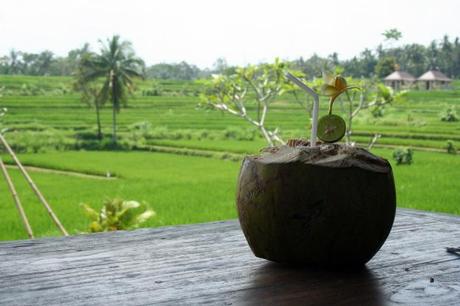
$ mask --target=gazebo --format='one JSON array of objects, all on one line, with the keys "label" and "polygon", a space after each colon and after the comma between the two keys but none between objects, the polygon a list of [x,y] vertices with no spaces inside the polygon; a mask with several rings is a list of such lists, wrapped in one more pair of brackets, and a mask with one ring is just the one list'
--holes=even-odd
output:
[{"label": "gazebo", "polygon": [[386,86],[390,86],[391,87],[395,90],[399,90],[400,88],[408,86],[413,84],[416,80],[416,78],[409,73],[404,71],[397,70],[392,73],[383,79]]},{"label": "gazebo", "polygon": [[420,88],[423,88],[427,90],[431,90],[435,88],[446,87],[449,85],[452,80],[445,75],[441,72],[437,70],[429,70],[417,79],[420,85],[421,84]]}]

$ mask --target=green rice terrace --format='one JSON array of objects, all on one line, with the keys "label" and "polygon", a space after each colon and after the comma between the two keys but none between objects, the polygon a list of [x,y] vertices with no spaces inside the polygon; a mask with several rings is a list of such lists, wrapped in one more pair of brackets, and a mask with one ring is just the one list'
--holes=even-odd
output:
[{"label": "green rice terrace", "polygon": [[[81,211],[79,203],[87,203],[99,208],[104,199],[118,197],[148,202],[158,215],[142,226],[158,226],[228,219],[237,217],[234,206],[236,182],[241,159],[244,155],[257,152],[267,144],[253,128],[240,118],[221,112],[198,107],[204,81],[143,81],[138,83],[134,95],[118,115],[119,145],[113,148],[110,141],[112,115],[110,105],[105,106],[100,113],[105,138],[101,142],[96,139],[95,111],[80,101],[80,95],[72,90],[73,79],[69,77],[0,76],[0,106],[9,110],[2,120],[2,128],[8,128],[5,137],[19,155],[23,164],[30,167],[30,173],[69,232],[75,234],[87,230],[88,221]],[[460,214],[460,156],[447,153],[447,142],[451,141],[455,146],[460,147],[460,122],[441,121],[441,114],[449,109],[460,110],[460,81],[454,81],[452,90],[426,91],[409,91],[402,100],[385,107],[383,116],[375,117],[366,109],[355,119],[352,140],[365,147],[376,132],[382,135],[372,151],[392,161],[396,181],[398,206]],[[273,103],[267,118],[267,127],[272,128],[279,127],[282,138],[307,137],[310,123],[307,112],[287,93]],[[17,169],[11,168],[11,173],[36,236],[51,236],[59,234]],[[0,240],[23,239],[27,237],[5,183],[0,183]],[[413,165],[395,165],[392,156],[395,147],[409,147],[414,150]],[[339,113],[345,111],[345,105],[338,101],[335,110]],[[327,102],[325,97],[321,102],[321,114],[326,112]],[[13,161],[3,152],[2,157],[8,165]],[[249,105],[248,112],[255,112],[256,104]]]}]

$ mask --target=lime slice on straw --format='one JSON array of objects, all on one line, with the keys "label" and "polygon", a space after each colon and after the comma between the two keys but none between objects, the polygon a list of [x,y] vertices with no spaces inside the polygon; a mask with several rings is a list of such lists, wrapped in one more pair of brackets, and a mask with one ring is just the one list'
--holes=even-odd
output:
[{"label": "lime slice on straw", "polygon": [[346,126],[345,121],[341,117],[336,115],[331,114],[321,117],[318,122],[318,138],[325,142],[331,143],[339,141],[345,134]]}]

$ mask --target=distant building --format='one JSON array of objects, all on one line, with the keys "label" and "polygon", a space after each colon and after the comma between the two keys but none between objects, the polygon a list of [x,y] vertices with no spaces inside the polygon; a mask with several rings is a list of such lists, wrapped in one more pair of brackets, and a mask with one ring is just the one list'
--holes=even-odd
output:
[{"label": "distant building", "polygon": [[427,90],[431,90],[437,88],[445,88],[449,86],[452,80],[445,75],[441,72],[437,70],[429,70],[417,79],[420,88],[426,89]]},{"label": "distant building", "polygon": [[397,70],[392,73],[383,79],[386,86],[392,87],[394,90],[398,90],[402,88],[407,87],[413,84],[416,80],[416,78],[409,73],[404,71]]}]

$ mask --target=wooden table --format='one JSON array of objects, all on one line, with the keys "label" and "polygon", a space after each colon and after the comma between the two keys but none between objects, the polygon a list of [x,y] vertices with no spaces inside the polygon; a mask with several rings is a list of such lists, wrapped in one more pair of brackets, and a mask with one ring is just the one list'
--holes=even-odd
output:
[{"label": "wooden table", "polygon": [[460,246],[460,218],[447,215],[400,209],[390,236],[381,251],[361,271],[328,271],[311,268],[299,269],[273,263],[254,257],[246,243],[237,220],[182,226],[77,236],[66,238],[54,238],[0,243],[0,305],[123,305],[180,304],[257,305],[338,305],[460,305],[460,257],[446,252],[446,246]]}]

